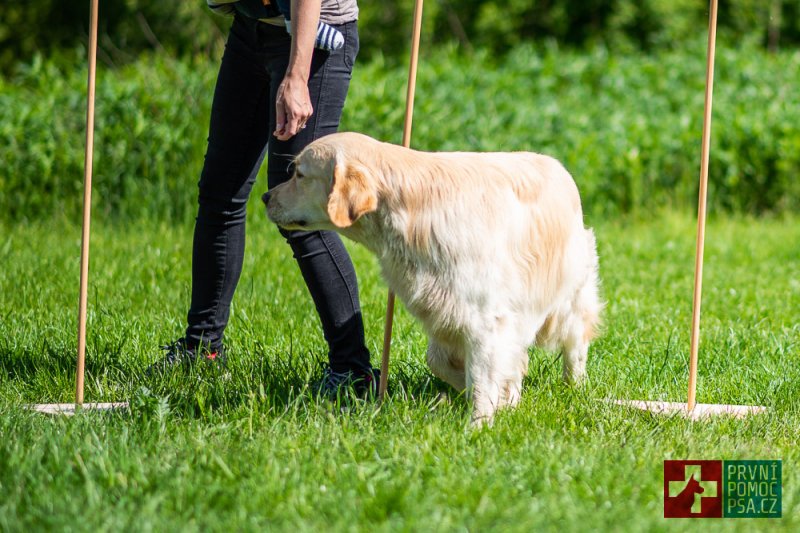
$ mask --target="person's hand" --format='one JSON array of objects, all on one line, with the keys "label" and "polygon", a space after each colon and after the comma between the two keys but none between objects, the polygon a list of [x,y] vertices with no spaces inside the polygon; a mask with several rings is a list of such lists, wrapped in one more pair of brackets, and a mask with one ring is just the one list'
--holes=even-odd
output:
[{"label": "person's hand", "polygon": [[276,100],[276,128],[274,134],[277,139],[285,141],[297,134],[301,129],[305,128],[306,123],[311,116],[313,112],[306,80],[299,76],[287,74],[278,88]]}]

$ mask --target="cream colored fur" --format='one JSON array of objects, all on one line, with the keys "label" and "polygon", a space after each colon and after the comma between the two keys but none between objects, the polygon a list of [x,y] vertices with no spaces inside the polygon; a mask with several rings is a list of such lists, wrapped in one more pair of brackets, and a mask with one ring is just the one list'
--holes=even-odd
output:
[{"label": "cream colored fur", "polygon": [[589,343],[595,337],[602,306],[598,297],[598,265],[593,232],[584,227],[579,193],[571,176],[556,159],[533,153],[424,153],[385,143],[354,133],[338,133],[314,141],[297,158],[294,178],[269,192],[268,215],[276,224],[293,229],[332,229],[367,247],[378,257],[385,281],[423,325],[429,337],[427,361],[433,373],[459,390],[466,389],[473,402],[473,422],[489,422],[497,409],[517,404],[528,365],[528,347],[533,345],[562,350],[564,379],[575,384],[584,377]]}]

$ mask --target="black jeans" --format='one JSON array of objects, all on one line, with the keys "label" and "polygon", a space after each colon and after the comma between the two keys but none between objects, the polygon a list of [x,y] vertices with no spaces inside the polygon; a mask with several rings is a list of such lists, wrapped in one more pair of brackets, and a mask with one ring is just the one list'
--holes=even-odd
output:
[{"label": "black jeans", "polygon": [[[333,52],[314,50],[308,88],[314,112],[304,129],[287,141],[279,141],[272,134],[275,128],[275,102],[277,90],[287,68],[291,39],[284,26],[273,26],[236,14],[231,28],[216,85],[212,107],[207,151],[199,185],[199,206],[194,235],[192,266],[192,296],[186,338],[190,345],[207,343],[214,347],[220,344],[229,318],[230,306],[242,269],[245,241],[246,204],[265,154],[268,159],[268,187],[272,188],[290,178],[293,157],[314,139],[335,132],[338,128],[359,44],[356,21],[335,27],[345,36],[345,47]],[[351,260],[338,235],[332,232],[281,231],[292,249],[316,307],[329,348],[329,359],[334,372],[370,369],[369,352],[366,347],[355,272]]]}]

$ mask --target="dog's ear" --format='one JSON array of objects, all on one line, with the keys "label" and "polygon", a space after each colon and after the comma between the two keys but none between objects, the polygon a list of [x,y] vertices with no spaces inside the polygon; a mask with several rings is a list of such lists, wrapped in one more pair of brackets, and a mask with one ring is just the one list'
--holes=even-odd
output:
[{"label": "dog's ear", "polygon": [[338,163],[334,166],[332,188],[328,200],[327,211],[332,223],[339,228],[345,228],[350,226],[362,216],[377,209],[377,194],[366,174],[366,169],[357,165]]}]

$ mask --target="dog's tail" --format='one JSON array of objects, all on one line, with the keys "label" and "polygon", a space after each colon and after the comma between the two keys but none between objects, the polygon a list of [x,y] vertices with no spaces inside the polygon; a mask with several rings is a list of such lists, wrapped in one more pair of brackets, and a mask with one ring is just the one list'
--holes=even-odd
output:
[{"label": "dog's tail", "polygon": [[588,260],[587,265],[586,279],[581,287],[579,299],[581,300],[584,322],[584,332],[587,341],[596,338],[599,334],[602,323],[601,318],[605,304],[600,297],[599,261],[596,240],[593,230],[590,228],[586,228],[585,233]]},{"label": "dog's tail", "polygon": [[601,316],[604,305],[599,296],[599,264],[596,248],[596,240],[592,229],[585,229],[582,242],[580,234],[576,235],[576,246],[581,247],[578,263],[582,263],[575,284],[572,288],[574,291],[568,300],[563,301],[545,320],[536,335],[536,344],[543,348],[552,350],[567,345],[586,345],[599,335],[601,324]]}]

